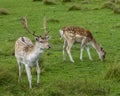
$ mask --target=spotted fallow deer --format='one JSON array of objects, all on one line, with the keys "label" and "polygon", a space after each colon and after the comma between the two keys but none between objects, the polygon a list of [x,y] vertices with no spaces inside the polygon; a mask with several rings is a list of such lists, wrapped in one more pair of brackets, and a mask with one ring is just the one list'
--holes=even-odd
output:
[{"label": "spotted fallow deer", "polygon": [[17,60],[19,67],[19,75],[18,82],[22,81],[21,80],[22,68],[23,63],[25,66],[25,67],[28,78],[29,83],[29,87],[32,88],[32,81],[31,68],[32,66],[36,66],[37,76],[37,84],[41,83],[40,82],[40,68],[38,62],[39,58],[42,54],[44,50],[45,49],[49,49],[50,47],[49,43],[48,42],[48,35],[47,35],[48,33],[46,31],[46,19],[44,16],[44,34],[43,36],[39,35],[36,35],[35,32],[30,31],[27,24],[27,20],[26,17],[23,17],[21,20],[23,24],[25,29],[31,34],[35,37],[35,44],[33,44],[31,40],[29,38],[25,37],[21,37],[16,41],[15,46],[15,56]]},{"label": "spotted fallow deer", "polygon": [[92,59],[89,49],[89,45],[92,45],[93,48],[95,48],[98,54],[101,61],[103,61],[105,58],[106,53],[102,47],[97,43],[95,39],[92,35],[92,34],[89,30],[82,28],[74,26],[68,26],[66,27],[62,27],[64,28],[60,29],[60,33],[61,37],[62,38],[64,39],[63,52],[63,58],[64,62],[66,59],[65,55],[65,52],[66,50],[69,56],[70,60],[70,61],[74,63],[74,61],[71,54],[71,49],[74,43],[75,42],[79,42],[81,45],[81,47],[80,60],[82,60],[82,55],[85,47],[86,49],[90,60],[92,60]]}]

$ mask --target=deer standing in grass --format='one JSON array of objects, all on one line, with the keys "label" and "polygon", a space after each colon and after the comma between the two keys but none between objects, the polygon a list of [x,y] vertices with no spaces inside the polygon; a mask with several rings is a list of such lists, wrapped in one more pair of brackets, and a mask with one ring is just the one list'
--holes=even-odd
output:
[{"label": "deer standing in grass", "polygon": [[19,67],[19,77],[18,81],[20,82],[21,81],[22,67],[23,63],[25,66],[26,72],[28,77],[29,85],[30,88],[32,88],[32,82],[31,67],[36,66],[37,76],[37,84],[41,83],[40,82],[40,68],[38,62],[39,58],[42,54],[44,50],[45,49],[49,49],[50,47],[49,43],[48,42],[48,35],[47,35],[48,33],[46,31],[46,19],[44,16],[44,34],[43,36],[37,35],[36,36],[35,32],[31,32],[28,27],[27,22],[27,21],[26,17],[24,17],[22,18],[22,22],[23,24],[25,29],[31,34],[35,37],[35,44],[33,44],[31,40],[29,38],[25,37],[21,37],[16,41],[15,46],[15,56],[17,60]]},{"label": "deer standing in grass", "polygon": [[93,37],[91,32],[90,31],[83,28],[78,27],[74,26],[68,26],[66,27],[62,27],[64,28],[60,29],[60,34],[62,36],[60,37],[64,39],[63,52],[63,58],[64,62],[66,59],[65,55],[65,52],[66,50],[69,56],[70,60],[70,61],[74,63],[74,61],[71,54],[71,49],[74,43],[74,42],[78,42],[81,43],[81,47],[80,60],[82,60],[82,55],[85,47],[86,49],[90,60],[92,60],[91,53],[90,55],[89,45],[92,45],[93,48],[95,48],[98,54],[101,61],[103,61],[105,58],[106,53],[102,47],[97,43],[94,37]]}]

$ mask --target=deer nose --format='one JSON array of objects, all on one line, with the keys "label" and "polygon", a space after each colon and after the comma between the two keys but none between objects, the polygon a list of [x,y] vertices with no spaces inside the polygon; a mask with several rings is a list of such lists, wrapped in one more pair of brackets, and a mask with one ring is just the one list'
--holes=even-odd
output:
[{"label": "deer nose", "polygon": [[50,47],[52,46],[48,45],[48,49],[52,48]]}]

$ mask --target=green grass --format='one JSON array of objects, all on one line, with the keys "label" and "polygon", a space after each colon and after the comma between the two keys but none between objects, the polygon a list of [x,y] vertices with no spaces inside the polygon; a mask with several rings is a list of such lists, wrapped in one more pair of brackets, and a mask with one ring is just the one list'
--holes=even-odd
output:
[{"label": "green grass", "polygon": [[[120,41],[120,18],[119,14],[115,14],[111,9],[102,9],[102,5],[109,0],[90,0],[89,3],[83,3],[83,0],[72,0],[72,2],[62,3],[62,1],[56,0],[51,0],[57,5],[46,5],[41,2],[33,2],[33,0],[0,0],[0,7],[5,9],[9,11],[9,15],[0,15],[0,57],[0,96],[120,96],[120,84],[119,69],[117,69],[120,63],[119,57],[120,51],[119,45]],[[26,31],[21,24],[20,19],[23,16],[27,16],[28,20],[28,24],[31,30],[35,31],[38,34],[43,34],[43,17],[45,13],[47,20],[47,30],[50,31],[49,34],[51,37],[50,43],[52,47],[50,50],[45,50],[43,55],[39,62],[42,70],[41,77],[41,82],[40,86],[37,86],[36,81],[36,73],[35,68],[32,69],[33,81],[32,79],[33,85],[33,90],[29,90],[28,82],[25,70],[23,70],[22,79],[21,85],[17,82],[18,78],[18,68],[16,60],[14,56],[14,45],[16,40],[21,36],[25,36],[29,37],[34,42],[34,38],[29,34]],[[97,54],[93,48],[90,48],[92,57],[94,58],[92,62],[88,58],[86,50],[83,55],[83,61],[79,61],[79,44],[75,44],[72,49],[72,54],[75,61],[74,64],[70,62],[67,55],[67,61],[63,62],[62,56],[62,52],[63,40],[59,40],[59,29],[65,25],[70,25],[81,26],[90,30],[93,34],[97,41],[106,49],[107,55],[105,61],[103,62],[100,61]],[[68,11],[69,8],[74,5],[79,6],[84,10],[72,11]]]}]

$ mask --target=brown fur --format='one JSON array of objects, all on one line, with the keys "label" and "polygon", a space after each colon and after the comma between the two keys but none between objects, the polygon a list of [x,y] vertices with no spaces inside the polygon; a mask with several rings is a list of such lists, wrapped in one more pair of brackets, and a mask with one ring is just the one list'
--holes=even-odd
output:
[{"label": "brown fur", "polygon": [[86,37],[89,41],[93,39],[93,37],[90,31],[83,28],[78,27],[74,26],[65,26],[67,27],[63,27],[62,29],[64,33],[68,32],[66,33],[71,33],[75,35],[78,35]]},{"label": "brown fur", "polygon": [[75,62],[74,61],[71,54],[71,49],[74,43],[74,42],[78,42],[81,43],[81,51],[80,58],[82,61],[82,55],[84,48],[86,48],[88,53],[89,59],[92,60],[89,49],[89,45],[92,45],[93,48],[95,48],[98,54],[100,59],[102,60],[100,61],[103,61],[105,57],[105,52],[102,48],[101,50],[101,46],[97,43],[95,39],[92,35],[92,33],[88,30],[80,27],[72,26],[65,26],[67,27],[64,27],[61,29],[60,30],[61,39],[62,38],[64,39],[63,52],[63,59],[66,60],[65,56],[65,52],[66,50],[68,54],[71,62]]},{"label": "brown fur", "polygon": [[18,54],[19,52],[23,51],[28,54],[30,53],[28,52],[31,52],[34,48],[34,47],[30,39],[22,37],[20,37],[16,42],[16,49],[15,49]]}]

